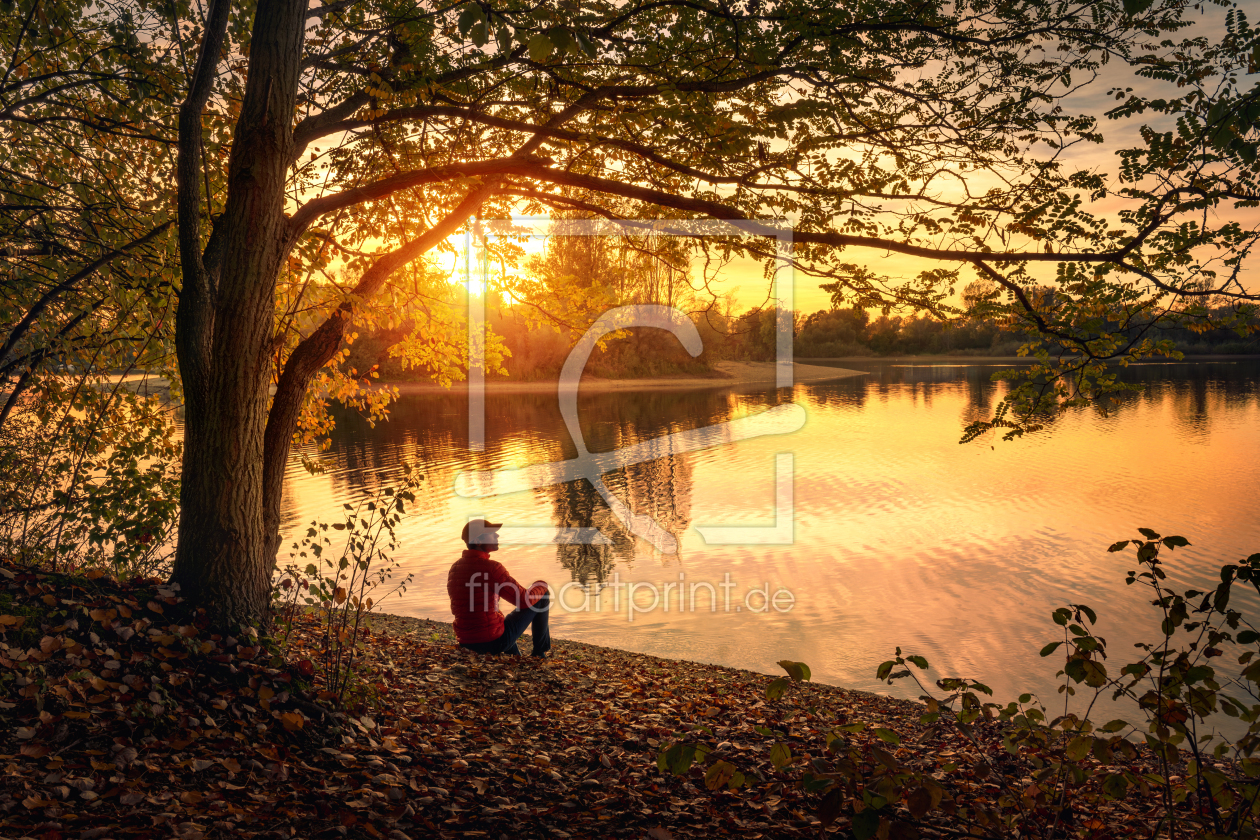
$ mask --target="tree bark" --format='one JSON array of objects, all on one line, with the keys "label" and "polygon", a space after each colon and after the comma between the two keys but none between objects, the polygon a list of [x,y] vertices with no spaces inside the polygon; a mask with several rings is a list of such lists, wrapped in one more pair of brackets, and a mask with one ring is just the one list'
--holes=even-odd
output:
[{"label": "tree bark", "polygon": [[[194,604],[208,607],[218,625],[264,620],[269,606],[274,544],[264,522],[263,455],[271,365],[268,351],[273,329],[275,282],[285,254],[284,193],[299,75],[306,3],[302,0],[260,0],[255,15],[246,88],[229,158],[227,200],[208,248],[200,260],[193,259],[196,203],[196,179],[181,165],[198,154],[190,146],[201,138],[197,78],[181,116],[180,217],[184,288],[179,311],[177,349],[187,394],[180,526],[172,579]],[[219,50],[208,35],[197,69],[207,60],[212,69]]]},{"label": "tree bark", "polygon": [[[201,120],[225,31],[228,0],[215,0],[189,94],[181,111],[177,174],[181,265],[184,278],[177,318],[177,352],[186,395],[185,427],[179,531],[172,578],[191,605],[206,608],[216,626],[265,622],[279,538],[281,493],[294,430],[310,378],[336,353],[355,308],[345,302],[295,349],[280,375],[275,398],[269,403],[276,280],[285,259],[307,222],[284,216],[285,183],[293,149],[293,128],[306,6],[304,0],[261,0],[255,16],[245,93],[229,159],[227,200],[207,244],[202,248],[199,184]],[[500,180],[494,177],[472,190],[453,212],[419,238],[378,259],[356,287],[356,296],[372,296],[396,269],[415,259],[455,231],[494,191]]]}]

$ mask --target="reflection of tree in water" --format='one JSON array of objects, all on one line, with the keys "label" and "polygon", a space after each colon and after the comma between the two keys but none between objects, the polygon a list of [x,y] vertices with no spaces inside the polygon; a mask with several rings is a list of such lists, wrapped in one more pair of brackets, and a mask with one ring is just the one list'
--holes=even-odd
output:
[{"label": "reflection of tree in water", "polygon": [[[546,491],[552,498],[555,524],[562,528],[597,528],[608,544],[561,544],[556,547],[559,563],[569,571],[573,580],[585,586],[600,586],[608,579],[617,562],[633,563],[637,547],[636,538],[614,514],[589,481],[582,480],[555,486]],[[628,466],[604,476],[605,485],[637,513],[648,515],[681,543],[682,534],[689,525],[692,487],[692,466],[686,454],[671,454],[654,460]]]},{"label": "reflection of tree in water", "polygon": [[[1211,429],[1211,418],[1217,410],[1250,404],[1260,398],[1260,362],[1251,358],[1170,362],[1160,360],[1113,369],[1121,381],[1141,386],[1138,391],[1114,393],[1083,409],[1101,417],[1127,414],[1141,405],[1154,406],[1169,400],[1176,424],[1187,436],[1205,437]],[[991,379],[995,371],[1019,367],[1027,361],[977,359],[972,364],[960,360],[937,362],[856,360],[844,362],[845,366],[867,372],[865,376],[806,385],[809,400],[816,405],[850,405],[860,408],[871,398],[930,398],[932,390],[963,388],[966,398],[962,412],[961,425],[990,418],[997,402],[1008,390]],[[1054,422],[1052,415],[1043,422]]]},{"label": "reflection of tree in water", "polygon": [[[593,394],[582,402],[581,414],[586,446],[593,452],[607,452],[642,442],[656,440],[681,429],[709,425],[729,418],[734,397],[724,392],[665,392],[635,394],[632,399],[620,394]],[[559,562],[582,585],[601,584],[610,576],[617,562],[632,563],[641,543],[615,515],[593,486],[583,480],[544,490],[552,499],[555,524],[562,528],[597,528],[610,543],[602,545],[561,544],[557,548]],[[690,455],[664,452],[659,457],[610,472],[603,477],[605,485],[635,513],[650,516],[679,542],[690,523],[693,470]]]},{"label": "reflection of tree in water", "polygon": [[[403,397],[391,406],[390,420],[371,426],[353,411],[338,410],[330,450],[324,454],[333,501],[357,498],[394,482],[401,461],[414,461],[427,476],[417,492],[417,508],[440,511],[448,504],[455,474],[464,469],[480,470],[501,468],[510,454],[513,465],[571,459],[576,452],[565,428],[553,393],[494,393],[486,396],[486,452],[467,451],[467,395],[459,393],[426,394]],[[579,413],[587,447],[594,452],[608,451],[640,441],[654,440],[673,432],[723,421],[731,415],[733,397],[725,391],[668,391],[583,394]],[[598,527],[612,545],[560,545],[560,561],[582,583],[605,581],[616,562],[632,562],[639,542],[614,515],[591,485],[583,481],[541,489],[542,496],[552,502],[557,527]],[[687,455],[663,454],[658,458],[606,474],[605,484],[633,510],[652,517],[678,539],[690,523],[692,468]],[[753,400],[757,411],[782,400],[768,397],[764,406]],[[296,500],[289,500],[289,511],[296,509]]]},{"label": "reflection of tree in water", "polygon": [[547,491],[552,495],[555,521],[560,527],[581,528],[598,528],[605,538],[611,540],[611,544],[562,544],[557,546],[558,559],[562,567],[568,570],[573,580],[585,586],[603,584],[610,575],[617,559],[626,560],[633,556],[634,548],[633,539],[615,519],[607,506],[588,482],[581,480],[555,486]]}]

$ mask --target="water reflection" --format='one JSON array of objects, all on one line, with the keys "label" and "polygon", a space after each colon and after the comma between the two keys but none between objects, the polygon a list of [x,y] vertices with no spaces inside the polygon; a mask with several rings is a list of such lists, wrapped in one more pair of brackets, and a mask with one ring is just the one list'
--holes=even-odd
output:
[{"label": "water reflection", "polygon": [[[487,399],[487,439],[493,443],[485,453],[467,452],[467,408],[465,396],[448,393],[403,398],[392,408],[390,421],[372,426],[355,412],[336,412],[337,428],[330,450],[323,454],[328,485],[322,494],[331,508],[335,500],[359,498],[376,493],[394,479],[398,467],[406,460],[420,465],[426,478],[417,494],[420,507],[431,512],[447,504],[456,473],[472,469],[516,468],[574,457],[576,449],[564,430],[553,394],[490,394]],[[595,453],[608,452],[729,419],[733,409],[733,396],[719,390],[646,394],[597,394],[581,399],[581,426],[588,448]],[[558,561],[581,584],[604,582],[618,562],[630,564],[649,548],[639,543],[587,481],[564,482],[534,492],[551,503],[551,523],[560,528],[598,528],[607,540],[607,545],[560,544],[555,547]],[[672,453],[608,472],[604,481],[635,513],[649,516],[677,540],[691,525],[692,466],[688,453]],[[311,487],[302,475],[295,472],[286,486],[285,514],[291,525],[302,519],[301,510],[312,506]],[[789,398],[786,393],[756,400],[759,410]]]},{"label": "water reflection", "polygon": [[[1139,526],[1188,535],[1193,543],[1168,569],[1174,587],[1204,586],[1216,568],[1260,549],[1260,360],[1133,365],[1121,374],[1143,390],[1117,396],[1108,410],[1078,408],[1057,419],[1051,429],[1005,444],[998,435],[961,447],[957,442],[967,421],[990,417],[1005,388],[990,375],[1009,365],[982,360],[975,363],[840,362],[867,375],[779,390],[584,394],[580,402],[581,430],[592,452],[603,452],[763,410],[790,400],[805,408],[808,420],[801,431],[648,460],[610,473],[606,482],[635,512],[650,515],[680,541],[680,554],[667,557],[628,533],[589,484],[577,481],[483,499],[461,499],[453,490],[459,471],[516,468],[575,457],[553,394],[490,394],[487,398],[487,450],[468,452],[466,398],[454,393],[405,397],[394,406],[390,421],[371,427],[353,414],[341,414],[323,475],[290,474],[285,511],[290,529],[390,483],[402,461],[415,461],[427,477],[418,494],[419,513],[402,522],[402,561],[417,578],[403,599],[385,606],[389,611],[447,619],[444,573],[459,551],[458,531],[467,517],[483,515],[529,526],[600,528],[608,545],[507,545],[500,557],[519,579],[541,578],[613,594],[619,582],[734,579],[742,589],[765,584],[792,588],[798,605],[788,614],[654,612],[628,621],[607,611],[565,615],[556,620],[557,636],[772,672],[781,658],[807,661],[820,681],[914,695],[906,686],[885,687],[873,679],[874,668],[897,646],[925,655],[942,671],[982,678],[1000,693],[1033,689],[1054,697],[1055,685],[1037,652],[1051,635],[1047,614],[1065,602],[1094,604],[1115,652],[1151,636],[1144,595],[1123,584],[1127,560],[1104,549]],[[794,546],[707,546],[693,526],[773,524],[774,456],[792,451],[795,461]]]}]

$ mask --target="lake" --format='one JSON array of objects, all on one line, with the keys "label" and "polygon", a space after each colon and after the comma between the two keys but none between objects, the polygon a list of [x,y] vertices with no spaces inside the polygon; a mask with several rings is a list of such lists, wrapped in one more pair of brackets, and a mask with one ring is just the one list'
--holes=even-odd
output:
[{"label": "lake", "polygon": [[[1169,577],[1178,588],[1213,585],[1219,565],[1260,551],[1260,359],[1140,364],[1123,373],[1145,389],[1119,400],[1113,410],[1073,409],[1044,431],[1010,443],[996,437],[959,445],[963,425],[990,415],[1006,387],[989,379],[1004,363],[885,361],[836,363],[865,375],[780,390],[720,390],[590,393],[579,399],[581,432],[591,453],[612,451],[793,403],[805,412],[800,430],[650,458],[604,476],[610,490],[678,542],[670,554],[633,535],[585,479],[476,499],[456,493],[478,485],[461,472],[512,469],[571,458],[576,454],[553,394],[493,392],[486,397],[486,451],[469,452],[467,398],[453,393],[404,396],[392,408],[390,421],[371,427],[353,414],[341,414],[320,476],[292,469],[285,492],[286,534],[299,533],[311,519],[335,520],[341,507],[396,482],[400,463],[414,461],[425,475],[414,511],[400,523],[398,561],[415,577],[405,594],[380,605],[387,612],[450,621],[445,572],[461,551],[460,528],[473,515],[504,522],[538,543],[559,528],[598,528],[605,544],[508,544],[496,555],[522,583],[544,578],[564,594],[565,608],[553,614],[553,635],[652,654],[778,673],[778,659],[805,661],[818,681],[913,698],[921,692],[907,680],[883,686],[874,671],[896,648],[928,657],[938,675],[970,676],[986,682],[1005,700],[1026,689],[1052,700],[1060,658],[1039,659],[1038,649],[1061,636],[1048,613],[1070,601],[1095,607],[1115,665],[1130,661],[1134,641],[1154,639],[1157,625],[1143,589],[1124,584],[1134,553],[1108,554],[1110,543],[1135,536],[1139,526],[1188,537],[1193,545],[1169,557]],[[792,517],[776,516],[776,461],[790,452]],[[696,527],[739,526],[771,544],[708,542]],[[658,596],[667,583],[673,585],[665,609]]]}]

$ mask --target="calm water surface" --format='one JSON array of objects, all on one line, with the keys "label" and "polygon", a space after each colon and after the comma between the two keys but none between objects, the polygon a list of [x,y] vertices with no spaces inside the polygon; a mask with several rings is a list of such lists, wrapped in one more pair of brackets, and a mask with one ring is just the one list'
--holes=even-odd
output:
[{"label": "calm water surface", "polygon": [[[459,530],[468,517],[482,515],[511,525],[600,527],[610,545],[508,545],[497,555],[519,579],[582,584],[567,590],[567,604],[587,609],[553,614],[553,633],[564,638],[774,673],[781,658],[806,661],[819,681],[912,697],[920,692],[906,681],[881,686],[873,671],[897,647],[926,656],[940,673],[976,677],[1006,697],[1027,689],[1053,697],[1055,664],[1037,657],[1042,645],[1057,638],[1048,613],[1069,601],[1095,607],[1115,663],[1128,662],[1133,642],[1152,637],[1156,626],[1142,589],[1123,585],[1133,554],[1107,554],[1106,546],[1144,526],[1189,537],[1194,546],[1173,555],[1170,576],[1178,586],[1211,585],[1218,567],[1260,550],[1260,360],[1137,365],[1125,376],[1146,386],[1106,415],[1093,409],[1072,411],[1045,432],[1008,444],[996,438],[959,445],[962,425],[988,415],[1004,391],[988,379],[1001,364],[844,363],[866,375],[777,391],[719,391],[590,394],[580,400],[582,430],[590,451],[603,451],[795,402],[807,412],[801,431],[667,456],[609,474],[605,480],[636,512],[648,514],[679,539],[679,553],[665,556],[627,532],[585,480],[481,500],[461,498],[454,490],[457,473],[550,462],[575,455],[553,394],[491,394],[487,399],[487,451],[469,452],[466,398],[453,394],[406,396],[393,407],[390,421],[372,428],[353,415],[341,416],[322,476],[293,470],[286,487],[286,530],[294,533],[313,518],[335,519],[341,506],[395,482],[401,462],[414,461],[426,475],[415,512],[401,524],[399,561],[416,577],[405,595],[382,605],[391,613],[450,620],[445,573],[460,551]],[[707,545],[695,525],[769,526],[774,522],[775,456],[794,454],[794,544],[759,546]],[[693,609],[627,613],[622,583],[677,583],[730,581],[730,610],[709,611],[706,589],[698,589]],[[737,610],[752,588],[793,592],[791,612]]]}]

